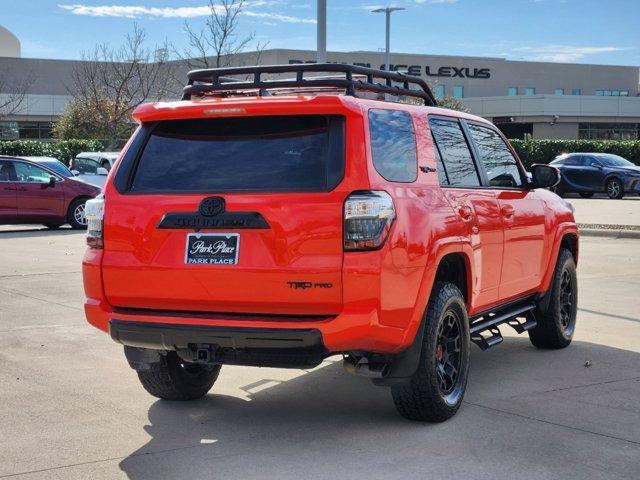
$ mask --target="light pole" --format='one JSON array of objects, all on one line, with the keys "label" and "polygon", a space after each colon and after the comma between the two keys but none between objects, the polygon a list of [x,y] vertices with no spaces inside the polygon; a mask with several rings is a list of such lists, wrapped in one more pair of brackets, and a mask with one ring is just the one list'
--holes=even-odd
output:
[{"label": "light pole", "polygon": [[317,60],[316,58],[317,63],[326,63],[327,60],[326,55],[326,17],[327,9],[326,0],[317,0]]},{"label": "light pole", "polygon": [[402,7],[388,7],[384,8],[380,8],[372,10],[373,13],[386,13],[386,31],[385,64],[385,70],[390,72],[390,25],[391,13],[395,11],[406,10]]}]

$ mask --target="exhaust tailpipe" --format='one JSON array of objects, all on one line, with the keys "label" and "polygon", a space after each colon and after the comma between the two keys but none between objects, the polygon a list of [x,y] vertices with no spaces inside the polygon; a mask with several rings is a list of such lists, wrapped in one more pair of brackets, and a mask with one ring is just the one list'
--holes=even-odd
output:
[{"label": "exhaust tailpipe", "polygon": [[347,372],[353,375],[373,379],[385,377],[387,375],[389,366],[385,363],[379,363],[371,364],[365,356],[356,361],[351,355],[344,358],[343,365]]}]

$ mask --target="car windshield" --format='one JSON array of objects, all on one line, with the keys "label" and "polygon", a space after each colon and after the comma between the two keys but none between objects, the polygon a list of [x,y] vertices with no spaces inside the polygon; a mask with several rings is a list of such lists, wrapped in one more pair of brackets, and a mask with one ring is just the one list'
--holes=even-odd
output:
[{"label": "car windshield", "polygon": [[635,166],[633,163],[619,156],[611,154],[604,154],[597,157],[596,158],[604,164],[608,166],[625,167]]},{"label": "car windshield", "polygon": [[38,163],[52,170],[56,173],[64,177],[68,178],[73,177],[73,173],[62,163],[58,161],[43,161]]}]

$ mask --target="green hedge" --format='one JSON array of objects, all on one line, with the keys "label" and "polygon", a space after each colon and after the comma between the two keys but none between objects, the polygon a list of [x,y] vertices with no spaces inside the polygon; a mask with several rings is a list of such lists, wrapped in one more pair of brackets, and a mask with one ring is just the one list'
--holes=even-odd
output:
[{"label": "green hedge", "polygon": [[530,140],[510,140],[521,159],[528,169],[532,163],[547,163],[554,159],[559,154],[571,152],[587,152],[610,153],[619,155],[640,166],[640,140],[540,140],[532,139]]},{"label": "green hedge", "polygon": [[72,139],[70,140],[61,140],[50,142],[44,142],[33,140],[18,140],[0,141],[0,155],[17,156],[45,156],[54,157],[69,165],[71,160],[79,153],[85,151],[104,151],[105,145],[100,140],[92,140]]}]

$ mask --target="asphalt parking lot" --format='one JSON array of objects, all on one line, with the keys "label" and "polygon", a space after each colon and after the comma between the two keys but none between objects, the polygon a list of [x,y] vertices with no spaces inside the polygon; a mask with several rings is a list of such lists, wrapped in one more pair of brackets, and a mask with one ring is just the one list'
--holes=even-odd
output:
[{"label": "asphalt parking lot", "polygon": [[537,351],[526,338],[502,328],[507,337],[502,345],[485,353],[473,346],[469,386],[463,407],[451,421],[436,425],[407,422],[396,414],[389,391],[345,374],[337,357],[311,371],[224,367],[217,385],[205,399],[181,404],[158,401],[145,393],[126,363],[121,347],[85,322],[82,307],[83,296],[80,267],[84,244],[84,234],[67,230],[52,232],[19,227],[2,227],[0,234],[0,478],[40,479],[282,478],[339,478],[608,479],[639,479],[640,473],[640,239],[582,238],[579,271],[580,293],[578,325],[574,344],[562,351]]}]

